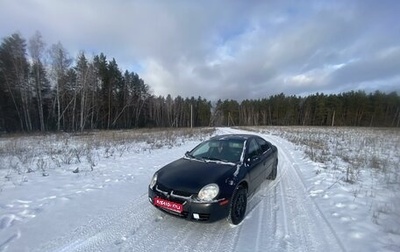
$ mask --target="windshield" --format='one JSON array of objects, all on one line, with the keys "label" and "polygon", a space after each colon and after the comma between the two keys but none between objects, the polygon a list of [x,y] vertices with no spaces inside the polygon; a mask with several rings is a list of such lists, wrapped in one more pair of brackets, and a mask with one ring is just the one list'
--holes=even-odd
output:
[{"label": "windshield", "polygon": [[208,160],[215,161],[222,161],[236,163],[240,162],[240,158],[243,152],[244,140],[236,139],[232,140],[232,139],[229,140],[222,139],[218,140],[210,140],[203,143],[198,146],[188,154],[191,156],[198,159]]}]

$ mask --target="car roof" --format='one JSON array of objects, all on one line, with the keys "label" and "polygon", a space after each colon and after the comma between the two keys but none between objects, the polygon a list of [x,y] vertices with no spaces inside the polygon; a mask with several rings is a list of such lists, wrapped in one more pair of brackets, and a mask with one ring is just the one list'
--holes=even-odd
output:
[{"label": "car roof", "polygon": [[249,134],[225,134],[223,135],[218,135],[211,138],[213,140],[247,140],[254,137],[258,137],[257,135]]}]

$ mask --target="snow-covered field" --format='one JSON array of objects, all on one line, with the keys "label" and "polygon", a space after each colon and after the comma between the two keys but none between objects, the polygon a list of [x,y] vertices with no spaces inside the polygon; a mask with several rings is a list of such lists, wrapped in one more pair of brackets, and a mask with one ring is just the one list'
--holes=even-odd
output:
[{"label": "snow-covered field", "polygon": [[153,173],[167,163],[176,159],[212,134],[237,133],[249,132],[239,129],[219,128],[214,132],[210,130],[198,130],[177,134],[173,131],[137,131],[99,132],[88,135],[55,135],[0,138],[0,251],[268,251],[400,251],[399,146],[400,142],[399,131],[382,129],[330,128],[269,128],[252,128],[255,133],[274,143],[279,149],[278,178],[274,181],[265,181],[259,191],[250,200],[246,219],[240,226],[231,226],[225,221],[209,224],[188,222],[162,213],[150,205],[147,198],[147,187]]}]

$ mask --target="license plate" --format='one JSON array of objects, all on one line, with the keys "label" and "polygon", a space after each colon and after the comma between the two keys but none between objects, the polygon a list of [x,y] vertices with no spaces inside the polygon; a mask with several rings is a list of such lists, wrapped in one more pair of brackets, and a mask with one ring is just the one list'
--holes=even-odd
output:
[{"label": "license plate", "polygon": [[165,209],[179,213],[181,213],[183,210],[183,205],[178,203],[177,203],[167,200],[161,198],[155,197],[154,200],[154,205],[158,206],[164,209]]}]

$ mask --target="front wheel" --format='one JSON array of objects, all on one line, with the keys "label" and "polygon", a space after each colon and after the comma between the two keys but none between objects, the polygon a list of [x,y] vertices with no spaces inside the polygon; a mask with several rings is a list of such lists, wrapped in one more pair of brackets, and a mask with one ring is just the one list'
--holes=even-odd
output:
[{"label": "front wheel", "polygon": [[247,191],[244,187],[240,187],[238,188],[237,188],[232,198],[229,214],[228,218],[228,222],[234,225],[237,225],[244,219],[246,211],[247,205]]}]

